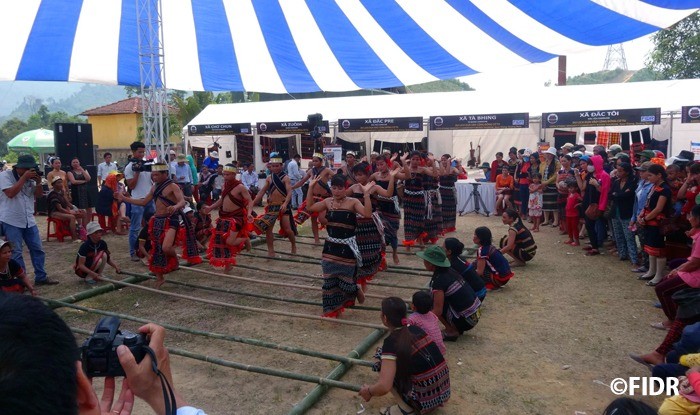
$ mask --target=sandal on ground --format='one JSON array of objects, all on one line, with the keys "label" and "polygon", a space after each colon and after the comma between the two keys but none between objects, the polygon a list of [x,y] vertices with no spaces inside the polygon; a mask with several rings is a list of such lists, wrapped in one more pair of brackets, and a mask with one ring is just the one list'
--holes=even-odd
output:
[{"label": "sandal on ground", "polygon": [[651,323],[650,325],[651,327],[660,330],[667,331],[670,329],[661,322],[657,322],[655,323]]},{"label": "sandal on ground", "polygon": [[650,281],[647,282],[646,285],[651,287],[655,287],[659,282],[655,282],[650,280]]},{"label": "sandal on ground", "polygon": [[639,280],[645,281],[649,281],[652,280],[655,276],[656,275],[646,276],[642,275],[637,278]]},{"label": "sandal on ground", "polygon": [[637,362],[645,366],[651,370],[652,368],[653,370],[654,365],[645,361],[644,360],[641,355],[631,354],[629,354],[629,357],[636,362]]},{"label": "sandal on ground", "polygon": [[631,272],[640,273],[644,273],[648,271],[648,269],[642,266],[640,266],[632,269]]},{"label": "sandal on ground", "polygon": [[602,254],[597,250],[593,249],[589,250],[583,255],[588,256],[594,256]]},{"label": "sandal on ground", "polygon": [[392,408],[397,408],[401,415],[410,415],[415,413],[414,409],[409,412],[404,411],[398,404],[387,407],[380,410],[380,414],[383,415],[394,415],[395,413]]}]

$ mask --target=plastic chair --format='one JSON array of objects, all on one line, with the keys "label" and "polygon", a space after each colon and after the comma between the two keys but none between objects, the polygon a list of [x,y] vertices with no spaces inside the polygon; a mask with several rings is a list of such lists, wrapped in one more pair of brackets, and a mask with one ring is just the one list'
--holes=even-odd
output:
[{"label": "plastic chair", "polygon": [[[69,228],[64,222],[65,221],[55,218],[47,217],[47,234],[46,241],[49,242],[51,237],[56,238],[59,242],[63,242],[64,238],[71,235]],[[54,231],[51,233],[51,224],[53,224]]]}]

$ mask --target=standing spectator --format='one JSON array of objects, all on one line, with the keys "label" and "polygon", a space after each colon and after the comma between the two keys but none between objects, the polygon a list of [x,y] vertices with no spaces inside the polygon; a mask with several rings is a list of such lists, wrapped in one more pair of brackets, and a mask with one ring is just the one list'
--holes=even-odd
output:
[{"label": "standing spectator", "polygon": [[[82,167],[78,158],[71,159],[71,169],[67,174],[67,178],[70,183],[71,195],[71,199],[74,205],[79,209],[84,209],[86,212],[82,219],[82,227],[84,230],[92,217],[93,210],[96,201],[92,198],[93,192],[90,191],[91,183],[90,185],[91,178],[90,174]],[[85,235],[81,234],[81,239],[85,239]],[[81,230],[82,234],[85,232]]]},{"label": "standing spectator", "polygon": [[22,254],[23,242],[27,244],[35,274],[35,285],[54,285],[60,283],[47,277],[44,267],[45,255],[34,216],[35,199],[43,195],[43,190],[41,184],[41,177],[38,173],[38,166],[33,156],[29,155],[18,156],[18,161],[12,170],[0,172],[0,218],[6,238],[13,244],[12,258],[26,270]]},{"label": "standing spectator", "polygon": [[199,182],[197,170],[195,161],[191,154],[186,155],[187,164],[189,165],[191,173],[193,189],[193,196],[197,204],[199,201],[199,197],[198,186]]},{"label": "standing spectator", "polygon": [[[568,233],[568,226],[565,219],[567,215],[565,211],[568,197],[571,194],[568,188],[568,184],[573,181],[576,185],[576,173],[572,166],[572,157],[568,154],[560,156],[560,168],[557,174],[556,185],[558,193],[558,204],[560,220],[560,230],[562,235]],[[575,238],[578,239],[578,233]]]},{"label": "standing spectator", "polygon": [[540,165],[539,172],[542,178],[541,191],[543,196],[542,209],[543,213],[542,224],[554,227],[559,227],[560,223],[559,204],[558,206],[559,193],[557,189],[557,185],[558,173],[561,167],[557,158],[557,152],[554,147],[550,147],[544,154],[545,162]]},{"label": "standing spectator", "polygon": [[[630,221],[630,226],[635,227],[639,240],[640,246],[644,248],[645,242],[645,235],[641,226],[637,224],[637,219],[641,214],[646,205],[648,196],[652,187],[652,183],[646,179],[649,166],[651,166],[651,162],[646,162],[636,169],[639,171],[639,178],[635,194],[635,200],[633,208],[633,216]],[[643,264],[639,267],[632,270],[634,272],[639,272],[643,273],[648,270],[649,260],[648,254],[642,249]]]},{"label": "standing spectator", "polygon": [[183,154],[179,154],[176,161],[173,165],[175,169],[174,180],[178,185],[181,189],[185,198],[192,198],[192,186],[193,180],[191,170],[189,165],[188,165],[186,156]]},{"label": "standing spectator", "polygon": [[211,197],[211,192],[212,190],[211,185],[208,181],[212,173],[206,166],[202,166],[199,174],[198,175],[198,180],[197,193],[199,193],[199,197],[200,201],[205,202]]},{"label": "standing spectator", "polygon": [[106,179],[110,172],[118,170],[118,166],[116,162],[114,163],[111,162],[112,158],[112,154],[110,152],[106,152],[103,157],[105,162],[100,163],[98,166],[97,172],[98,186],[101,186],[102,182]]},{"label": "standing spectator", "polygon": [[608,173],[603,170],[603,158],[598,155],[590,157],[591,165],[586,165],[587,173],[585,183],[584,202],[586,227],[590,241],[590,247],[583,248],[587,251],[586,256],[599,255],[604,242],[606,238],[606,220],[603,215],[607,205],[610,188],[610,177]]},{"label": "standing spectator", "polygon": [[647,170],[647,180],[653,184],[647,199],[646,205],[638,217],[637,222],[643,229],[645,241],[643,249],[649,256],[649,270],[638,279],[645,280],[651,280],[646,284],[653,287],[660,282],[665,275],[666,257],[665,237],[661,229],[661,221],[669,216],[671,209],[671,189],[666,181],[667,177],[664,167],[653,163]]},{"label": "standing spectator", "polygon": [[218,152],[214,150],[215,151],[210,151],[209,156],[210,157],[205,158],[203,162],[203,165],[207,167],[210,171],[215,171],[219,165],[219,157]]},{"label": "standing spectator", "polygon": [[55,177],[60,177],[62,180],[63,190],[67,197],[70,197],[66,172],[61,169],[62,164],[60,158],[56,157],[50,157],[47,162],[51,165],[52,169],[46,176],[47,182],[52,184]]},{"label": "standing spectator", "polygon": [[[287,166],[288,175],[290,178],[291,185],[293,186],[301,180],[304,176],[301,172],[300,167],[301,157],[299,154],[295,154],[289,162]],[[297,188],[292,190],[292,197],[291,201],[292,209],[295,210],[302,204],[303,200],[303,192],[301,188]]]},{"label": "standing spectator", "polygon": [[253,199],[256,197],[259,190],[258,184],[259,180],[258,176],[254,169],[255,169],[254,163],[250,163],[244,166],[245,170],[241,174],[241,181],[248,191]]},{"label": "standing spectator", "polygon": [[212,185],[213,192],[212,197],[214,201],[218,200],[222,192],[225,180],[223,174],[223,165],[218,165],[216,169],[216,174],[211,176],[209,180]]},{"label": "standing spectator", "polygon": [[522,162],[517,165],[516,169],[517,175],[515,179],[519,186],[519,192],[520,210],[522,218],[527,218],[528,216],[529,187],[530,183],[529,174],[531,166],[531,151],[526,149],[523,153]]},{"label": "standing spectator", "polygon": [[[145,144],[141,142],[133,142],[130,147],[132,152],[132,158],[125,168],[124,173],[127,185],[130,190],[132,198],[137,199],[145,198],[149,193],[152,186],[151,173],[143,171],[143,160],[145,153]],[[155,206],[153,202],[150,202],[144,206],[131,204],[130,217],[129,242],[131,260],[135,262],[141,261],[136,254],[138,247],[138,236],[142,226],[142,221],[145,213],[148,212],[151,216],[155,211]]]},{"label": "standing spectator", "polygon": [[630,260],[634,268],[638,267],[638,259],[636,242],[633,233],[630,229],[629,224],[633,214],[633,209],[635,198],[635,191],[637,184],[633,172],[632,167],[629,163],[623,162],[617,168],[617,174],[613,181],[611,190],[612,202],[611,216],[618,253],[620,260]]},{"label": "standing spectator", "polygon": [[502,172],[502,168],[508,166],[507,162],[503,160],[503,152],[497,152],[495,156],[496,156],[496,160],[494,160],[491,164],[490,177],[486,177],[492,182],[496,182],[498,175]]}]

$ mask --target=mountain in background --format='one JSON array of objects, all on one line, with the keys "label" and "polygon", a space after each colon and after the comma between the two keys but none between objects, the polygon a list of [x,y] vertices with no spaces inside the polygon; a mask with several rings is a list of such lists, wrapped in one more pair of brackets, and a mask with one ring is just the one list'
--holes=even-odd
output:
[{"label": "mountain in background", "polygon": [[77,115],[88,109],[107,104],[126,98],[126,93],[123,87],[102,85],[73,83],[37,82],[9,82],[0,84],[0,97],[6,97],[4,100],[0,99],[0,123],[7,119],[18,118],[25,121],[38,110],[41,105],[46,105],[50,112],[64,112],[69,115]]},{"label": "mountain in background", "polygon": [[567,78],[567,85],[583,85],[598,84],[613,83],[636,82],[660,80],[663,79],[659,74],[648,68],[646,68],[639,70],[624,70],[619,68],[614,70],[605,70],[587,74],[585,73]]}]

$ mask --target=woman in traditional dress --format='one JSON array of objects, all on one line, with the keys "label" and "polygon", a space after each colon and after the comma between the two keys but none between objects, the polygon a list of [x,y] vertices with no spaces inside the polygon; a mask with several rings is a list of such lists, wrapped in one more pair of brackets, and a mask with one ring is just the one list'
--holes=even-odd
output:
[{"label": "woman in traditional dress", "polygon": [[[300,188],[309,180],[313,178],[319,178],[318,185],[315,189],[314,198],[317,202],[331,196],[330,189],[328,183],[333,175],[332,170],[324,165],[324,159],[323,154],[315,153],[312,158],[311,167],[302,179],[292,186],[292,190]],[[322,228],[322,224],[319,224],[318,214],[309,214],[306,209],[306,204],[302,203],[297,210],[297,212],[294,216],[294,220],[297,225],[302,225],[307,219],[311,218],[311,226],[315,244],[320,244],[319,230]]]},{"label": "woman in traditional dress", "polygon": [[442,233],[444,234],[456,231],[456,218],[457,208],[455,184],[459,173],[456,167],[451,166],[452,157],[448,154],[444,154],[441,158],[440,164],[439,191],[442,203],[441,207],[442,217]]},{"label": "woman in traditional dress", "polygon": [[557,188],[557,175],[561,166],[557,160],[557,152],[554,147],[550,147],[544,154],[545,161],[540,165],[539,172],[542,178],[541,184],[543,193],[543,203],[542,207],[543,215],[543,219],[542,226],[550,225],[553,227],[559,227],[560,223],[559,207],[558,203],[559,195]]},{"label": "woman in traditional dress", "polygon": [[[375,208],[376,204],[372,203],[373,213],[369,216],[357,216],[356,238],[362,258],[362,266],[358,267],[357,282],[364,290],[367,282],[371,280],[378,271],[386,268],[386,263],[383,259],[385,250],[383,234],[385,229],[378,211]],[[358,182],[346,189],[346,195],[356,198],[362,202],[364,198],[364,187],[368,185],[371,173],[371,165],[365,162],[353,166],[352,172]],[[393,171],[390,175],[389,186],[387,190],[375,184],[369,188],[370,195],[380,195],[386,198],[393,194],[394,188]]]},{"label": "woman in traditional dress", "polygon": [[[404,207],[404,239],[403,243],[408,250],[418,242],[422,246],[424,238],[428,237],[426,226],[426,218],[432,215],[431,208],[426,197],[426,193],[424,187],[424,182],[431,179],[437,172],[435,168],[429,164],[425,167],[425,162],[419,152],[415,151],[410,153],[410,162],[404,163],[404,170],[402,174],[396,178],[404,179],[405,186],[403,203]],[[433,159],[429,155],[427,163],[432,163]]]},{"label": "woman in traditional dress", "polygon": [[321,214],[326,211],[327,229],[328,236],[325,241],[321,261],[324,280],[323,287],[323,316],[328,317],[337,317],[344,311],[345,307],[354,305],[356,297],[359,303],[364,303],[364,294],[361,287],[357,283],[355,278],[358,265],[362,267],[362,257],[356,239],[357,213],[370,218],[372,213],[370,195],[370,190],[374,185],[373,181],[362,187],[364,205],[359,200],[347,197],[345,185],[347,179],[341,175],[335,175],[331,181],[331,190],[332,196],[319,202],[314,201],[314,192],[319,180],[318,176],[312,179],[307,193],[306,208],[309,213],[317,212]]},{"label": "woman in traditional dress", "polygon": [[425,166],[434,169],[433,174],[424,178],[423,184],[428,206],[427,215],[425,219],[425,230],[429,244],[435,244],[442,233],[442,218],[441,199],[439,189],[439,170],[432,153],[427,153],[431,158],[424,157]]},{"label": "woman in traditional dress", "polygon": [[484,279],[487,290],[494,290],[499,289],[508,283],[508,281],[515,275],[511,270],[509,262],[500,251],[492,243],[492,235],[490,229],[486,227],[479,227],[474,230],[473,242],[478,245],[477,262],[476,273]]},{"label": "woman in traditional dress", "polygon": [[392,391],[399,401],[392,406],[380,410],[380,414],[390,415],[427,414],[442,406],[449,400],[451,391],[448,365],[436,343],[419,326],[409,325],[406,316],[406,306],[403,300],[397,297],[389,297],[382,301],[381,321],[389,330],[389,335],[375,356],[380,359],[374,370],[379,372],[379,378],[375,384],[362,386],[358,394],[366,401],[370,401],[373,397],[382,396]]},{"label": "woman in traditional dress", "polygon": [[[390,192],[388,196],[377,195],[377,209],[382,219],[384,226],[384,236],[385,246],[391,246],[393,257],[393,262],[399,265],[398,248],[398,232],[400,224],[401,211],[399,205],[398,198],[394,185],[394,191]],[[384,189],[389,189],[389,185],[398,172],[394,169],[391,169],[392,166],[400,167],[383,155],[376,157],[375,163],[377,171],[369,178]]]},{"label": "woman in traditional dress", "polygon": [[556,184],[558,195],[558,201],[560,232],[563,235],[567,234],[566,219],[566,214],[565,210],[567,201],[569,195],[568,184],[570,180],[575,180],[576,176],[576,172],[572,167],[572,157],[568,154],[560,156],[560,168],[557,174]]},{"label": "woman in traditional dress", "polygon": [[92,214],[95,204],[95,200],[92,200],[91,193],[89,189],[91,177],[89,173],[82,167],[78,158],[76,157],[71,160],[71,169],[67,174],[67,178],[70,183],[72,203],[79,209],[84,209],[86,212],[82,219],[82,227],[85,228],[92,219]]},{"label": "woman in traditional dress", "polygon": [[671,201],[671,190],[666,180],[666,173],[664,167],[658,164],[652,164],[647,171],[647,181],[652,182],[652,188],[647,199],[646,204],[642,212],[638,217],[637,223],[643,227],[645,243],[643,249],[649,256],[649,271],[637,278],[644,280],[649,280],[646,285],[655,286],[665,277],[666,256],[665,237],[661,229],[661,222],[664,218],[669,217]]},{"label": "woman in traditional dress", "polygon": [[536,253],[537,247],[533,238],[532,234],[523,223],[515,210],[509,209],[502,214],[502,222],[509,227],[508,234],[503,237],[500,242],[500,250],[502,254],[511,256],[514,260],[512,265],[517,266],[523,266],[529,261],[533,259]]}]

